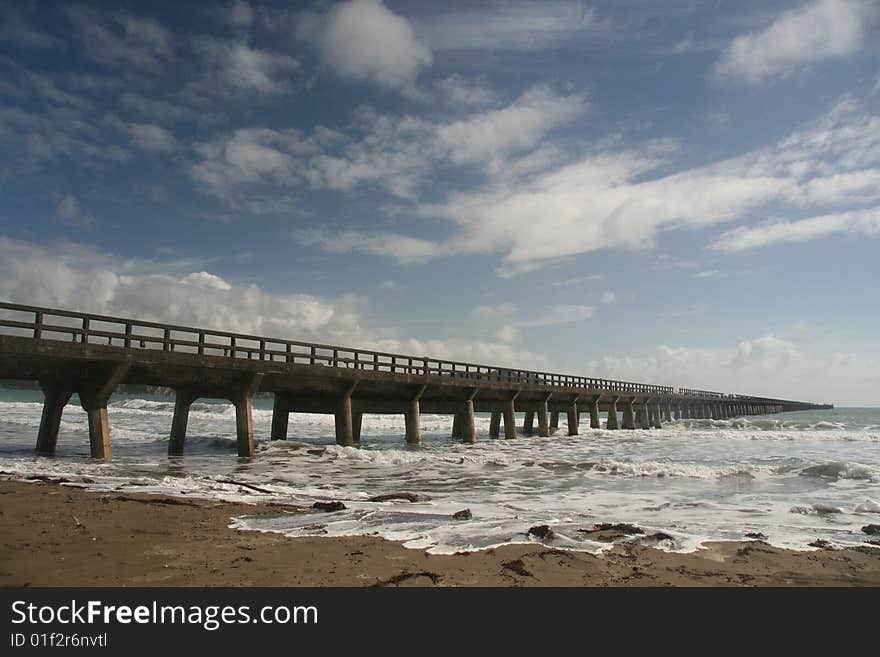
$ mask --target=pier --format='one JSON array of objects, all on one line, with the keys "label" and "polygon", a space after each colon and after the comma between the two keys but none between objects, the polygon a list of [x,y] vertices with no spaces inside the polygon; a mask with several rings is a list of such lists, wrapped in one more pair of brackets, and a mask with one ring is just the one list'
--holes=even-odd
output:
[{"label": "pier", "polygon": [[[523,434],[550,437],[564,417],[567,436],[579,435],[581,413],[589,414],[589,429],[599,429],[601,413],[607,414],[606,429],[614,430],[662,428],[662,423],[677,419],[718,419],[802,410],[829,409],[829,405],[491,366],[188,327],[0,302],[0,379],[38,382],[45,398],[36,444],[37,454],[54,455],[63,410],[75,393],[88,416],[91,456],[108,460],[112,454],[108,402],[120,384],[160,386],[175,391],[175,407],[169,435],[169,456],[183,455],[190,406],[199,398],[226,399],[235,406],[238,456],[254,456],[253,397],[257,392],[274,394],[271,439],[286,440],[291,413],[322,413],[335,415],[336,442],[342,446],[359,443],[364,413],[404,414],[406,444],[421,443],[420,412],[451,415],[451,436],[469,444],[477,441],[474,413],[491,413],[489,438],[515,439]],[[517,424],[517,414],[523,414],[522,426]]]}]

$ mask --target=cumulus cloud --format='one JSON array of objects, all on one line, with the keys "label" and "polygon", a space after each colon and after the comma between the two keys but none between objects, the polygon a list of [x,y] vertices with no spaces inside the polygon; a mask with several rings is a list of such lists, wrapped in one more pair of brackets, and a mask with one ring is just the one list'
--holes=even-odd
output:
[{"label": "cumulus cloud", "polygon": [[328,298],[302,293],[279,294],[269,293],[256,285],[233,282],[205,270],[192,270],[193,262],[125,260],[86,245],[63,242],[50,246],[0,237],[0,297],[15,303],[45,306],[189,326],[371,349],[387,352],[456,360],[489,365],[546,369],[550,367],[548,359],[541,354],[514,348],[505,343],[452,337],[448,338],[412,339],[398,335],[396,330],[364,324],[365,298],[349,294]]},{"label": "cumulus cloud", "polygon": [[285,54],[253,48],[244,43],[236,41],[228,41],[207,37],[198,37],[193,40],[194,48],[203,58],[215,78],[233,90],[266,93],[282,92],[290,88],[289,74],[300,67],[298,60]]},{"label": "cumulus cloud", "polygon": [[170,132],[160,126],[154,124],[138,123],[130,123],[129,127],[131,134],[132,143],[139,148],[149,153],[167,153],[177,149],[177,141]]},{"label": "cumulus cloud", "polygon": [[235,0],[227,9],[225,13],[226,19],[231,26],[236,27],[247,27],[251,25],[254,19],[254,12],[248,3],[241,0]]},{"label": "cumulus cloud", "polygon": [[771,333],[733,345],[710,348],[661,345],[651,352],[639,357],[629,355],[609,356],[590,361],[583,369],[591,376],[649,382],[660,385],[695,388],[729,393],[757,395],[806,401],[847,403],[851,405],[876,405],[879,401],[876,384],[870,381],[880,359],[839,352],[833,340],[798,341],[786,340]]},{"label": "cumulus cloud", "polygon": [[864,30],[871,6],[866,0],[816,0],[784,13],[765,29],[737,37],[723,53],[717,67],[719,75],[739,78],[750,83],[756,83],[773,76],[786,73],[799,66],[824,60],[848,56],[859,50],[863,42]]},{"label": "cumulus cloud", "polygon": [[616,303],[617,299],[617,294],[613,291],[604,291],[601,296],[601,302],[607,304],[611,304]]},{"label": "cumulus cloud", "polygon": [[408,20],[390,10],[379,0],[352,0],[334,5],[326,14],[320,15],[310,12],[301,14],[297,29],[297,35],[313,44],[319,49],[323,63],[341,77],[361,81],[371,81],[388,88],[400,88],[413,83],[422,69],[432,64],[432,56],[427,47],[417,39]]}]

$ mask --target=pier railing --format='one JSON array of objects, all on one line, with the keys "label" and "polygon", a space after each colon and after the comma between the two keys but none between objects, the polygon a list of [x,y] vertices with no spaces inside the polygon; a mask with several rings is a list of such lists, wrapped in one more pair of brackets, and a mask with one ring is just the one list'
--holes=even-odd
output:
[{"label": "pier railing", "polygon": [[230,358],[322,366],[415,375],[432,375],[474,380],[626,392],[653,395],[673,395],[674,387],[492,366],[463,362],[259,336],[63,310],[0,302],[0,332],[46,340],[56,340],[84,344],[100,344],[131,349],[146,349]]}]

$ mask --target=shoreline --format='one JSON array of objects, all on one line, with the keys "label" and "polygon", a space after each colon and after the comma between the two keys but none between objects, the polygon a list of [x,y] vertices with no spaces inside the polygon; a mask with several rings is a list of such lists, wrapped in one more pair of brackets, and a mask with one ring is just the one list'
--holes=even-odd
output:
[{"label": "shoreline", "polygon": [[871,546],[796,552],[759,541],[711,542],[696,552],[674,553],[632,543],[617,544],[601,555],[562,550],[538,544],[518,544],[452,555],[431,555],[376,536],[290,538],[276,533],[230,529],[231,517],[292,511],[298,508],[264,504],[250,505],[137,493],[100,493],[55,483],[0,479],[0,586],[318,586],[757,586],[880,586],[880,549]]}]

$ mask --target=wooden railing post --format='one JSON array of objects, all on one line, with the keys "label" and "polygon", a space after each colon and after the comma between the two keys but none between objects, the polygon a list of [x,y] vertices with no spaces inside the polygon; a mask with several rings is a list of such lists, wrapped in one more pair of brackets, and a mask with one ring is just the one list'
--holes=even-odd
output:
[{"label": "wooden railing post", "polygon": [[205,332],[199,332],[198,337],[198,344],[197,351],[198,355],[204,355],[205,351]]},{"label": "wooden railing post", "polygon": [[43,319],[44,316],[42,312],[35,312],[35,319],[33,336],[36,340],[41,338]]},{"label": "wooden railing post", "polygon": [[82,322],[82,336],[81,341],[84,345],[88,343],[88,337],[89,331],[90,321],[88,317],[83,317]]},{"label": "wooden railing post", "polygon": [[170,339],[170,333],[171,333],[169,328],[165,328],[163,334],[163,351],[172,351]]},{"label": "wooden railing post", "polygon": [[131,346],[132,326],[132,322],[126,322],[124,332],[125,337],[124,338],[124,348],[130,348]]}]

